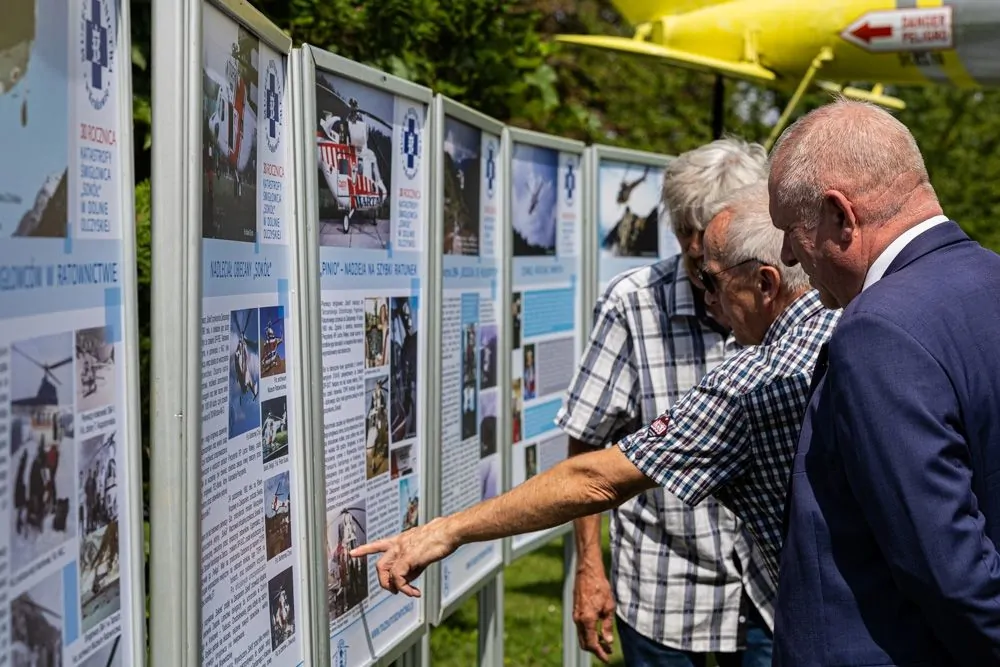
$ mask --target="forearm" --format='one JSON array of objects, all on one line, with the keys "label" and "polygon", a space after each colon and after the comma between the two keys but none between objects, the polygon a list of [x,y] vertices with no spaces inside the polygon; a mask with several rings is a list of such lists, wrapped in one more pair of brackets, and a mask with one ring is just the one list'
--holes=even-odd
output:
[{"label": "forearm", "polygon": [[653,486],[652,482],[627,461],[616,447],[573,457],[530,479],[502,495],[445,518],[444,522],[448,533],[458,546],[467,543],[485,541],[551,528],[579,518],[598,513],[617,506],[629,498]]},{"label": "forearm", "polygon": [[[599,566],[603,569],[603,555],[601,549],[600,535],[601,525],[601,514],[597,513],[578,518],[574,522],[574,536],[578,562],[578,569],[594,568]],[[569,437],[569,458],[595,451],[595,448],[575,438]]]}]

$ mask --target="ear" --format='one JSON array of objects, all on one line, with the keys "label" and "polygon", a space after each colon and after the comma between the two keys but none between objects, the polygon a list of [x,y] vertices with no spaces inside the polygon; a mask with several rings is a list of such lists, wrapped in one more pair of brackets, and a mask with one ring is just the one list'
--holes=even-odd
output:
[{"label": "ear", "polygon": [[779,271],[774,266],[762,266],[758,269],[757,276],[757,280],[760,297],[765,303],[773,301],[777,299],[781,286],[781,279]]},{"label": "ear", "polygon": [[859,228],[858,220],[851,201],[841,191],[831,189],[824,192],[824,217],[834,222],[837,237],[841,244],[849,244],[853,239]]}]

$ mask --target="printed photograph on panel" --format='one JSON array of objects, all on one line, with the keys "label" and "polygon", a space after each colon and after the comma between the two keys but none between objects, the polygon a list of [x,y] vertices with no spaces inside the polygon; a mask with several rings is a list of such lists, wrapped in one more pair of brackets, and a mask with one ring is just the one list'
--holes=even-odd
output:
[{"label": "printed photograph on panel", "polygon": [[478,469],[481,493],[481,500],[484,500],[495,497],[498,493],[501,485],[498,453],[491,456],[480,460]]},{"label": "printed photograph on panel", "polygon": [[379,368],[384,366],[389,362],[390,344],[389,346],[390,326],[388,299],[385,297],[365,298],[365,368]]},{"label": "printed photograph on panel", "polygon": [[330,511],[327,515],[328,600],[328,609],[331,622],[340,617],[364,601],[368,595],[368,557],[354,558],[349,557],[350,551],[367,542],[367,520],[366,501],[363,496],[343,507]]},{"label": "printed photograph on panel", "polygon": [[497,452],[497,391],[489,391],[480,393],[480,458],[484,458]]},{"label": "printed photograph on panel", "polygon": [[266,480],[264,490],[264,498],[266,557],[268,561],[291,548],[291,538],[290,479],[289,472],[285,471]]},{"label": "printed photograph on panel", "polygon": [[525,400],[529,400],[536,397],[537,387],[537,381],[535,367],[535,344],[529,344],[524,346],[523,353],[523,395]]},{"label": "printed photograph on panel", "polygon": [[522,292],[516,292],[512,294],[511,309],[512,350],[518,350],[521,346],[522,318]]},{"label": "printed photograph on panel", "polygon": [[393,297],[391,301],[392,321],[391,337],[392,409],[392,440],[393,444],[415,437],[417,433],[418,417],[418,301],[418,297]]},{"label": "printed photograph on panel", "polygon": [[366,478],[371,479],[386,472],[389,464],[389,426],[388,407],[389,397],[388,386],[389,378],[386,374],[376,377],[368,378],[365,382],[365,393],[367,410],[366,417]]},{"label": "printed photograph on panel", "polygon": [[272,644],[272,651],[275,651],[293,638],[295,631],[293,576],[293,567],[289,567],[271,579],[268,583],[271,640]]},{"label": "printed photograph on panel", "polygon": [[444,120],[445,133],[443,162],[444,166],[444,254],[474,256],[479,254],[481,178],[481,130],[446,116]]},{"label": "printed photograph on panel", "polygon": [[536,443],[524,447],[525,480],[529,479],[537,474],[538,470],[537,447]]},{"label": "printed photograph on panel", "polygon": [[555,256],[556,245],[558,178],[558,151],[517,143],[514,147],[511,168],[512,185],[513,189],[511,219],[513,234],[513,257],[533,256]]},{"label": "printed photograph on panel", "polygon": [[63,634],[66,609],[63,588],[63,571],[59,570],[26,591],[16,596],[11,602],[11,664],[16,666],[41,665],[59,666],[63,664]]},{"label": "printed photograph on panel", "polygon": [[107,327],[99,327],[76,332],[76,341],[77,407],[79,414],[114,403],[116,398],[116,384],[115,349],[114,344],[107,341]]},{"label": "printed photograph on panel", "polygon": [[118,497],[116,452],[117,448],[116,432],[82,440],[79,453],[79,467],[78,506],[82,538],[80,542],[79,568],[80,597],[83,631],[87,632],[121,608]]},{"label": "printed photograph on panel", "polygon": [[0,185],[0,237],[38,237],[61,238],[67,235],[69,141],[68,50],[74,42],[68,35],[68,12],[64,0],[18,0],[12,3],[4,3],[3,26],[0,30],[0,127],[4,127],[2,143],[4,156],[16,156],[16,168],[7,170]]},{"label": "printed photograph on panel", "polygon": [[462,418],[461,439],[465,440],[476,435],[477,430],[477,380],[476,376],[477,324],[471,323],[463,326],[462,370]]},{"label": "printed photograph on panel", "polygon": [[494,324],[480,326],[480,348],[479,352],[480,374],[480,380],[481,390],[495,387],[497,383],[497,349],[498,327]]},{"label": "printed photograph on panel", "polygon": [[523,381],[519,378],[513,378],[512,383],[512,443],[519,443],[522,439],[522,410],[523,402],[521,385]]},{"label": "printed photograph on panel", "polygon": [[261,406],[262,420],[261,438],[263,462],[268,463],[283,458],[289,454],[289,436],[287,420],[287,396],[280,396],[263,401]]},{"label": "printed photograph on panel", "polygon": [[393,448],[391,452],[391,461],[390,465],[391,471],[391,478],[394,479],[411,474],[415,469],[415,455],[414,446],[409,444]]},{"label": "printed photograph on panel", "polygon": [[261,377],[279,376],[286,373],[286,352],[284,334],[284,306],[273,306],[260,308],[260,320],[262,325],[260,331],[260,339],[262,343],[261,368]]},{"label": "printed photograph on panel", "polygon": [[399,485],[400,497],[400,510],[401,526],[400,533],[419,525],[419,486],[417,477],[409,477],[401,480]]},{"label": "printed photograph on panel", "polygon": [[77,513],[71,506],[76,480],[73,403],[74,376],[73,369],[73,332],[68,332],[19,342],[12,345],[10,381],[11,385],[11,419],[10,438],[15,516],[11,522],[11,564],[15,571],[23,570],[35,560],[77,535]]},{"label": "printed photograph on panel", "polygon": [[230,440],[262,425],[259,397],[260,363],[258,343],[259,325],[259,311],[255,308],[231,311],[230,328],[229,434]]},{"label": "printed photograph on panel", "polygon": [[203,237],[252,243],[257,240],[257,149],[259,41],[254,35],[207,3],[202,3],[203,13],[202,126],[203,146]]},{"label": "printed photograph on panel", "polygon": [[117,635],[111,642],[100,648],[94,653],[81,663],[79,667],[122,667],[124,649],[121,643],[122,635]]},{"label": "printed photograph on panel", "polygon": [[663,172],[662,168],[618,162],[602,161],[599,171],[599,193],[598,232],[602,258],[608,256],[655,258],[659,256],[659,203]]},{"label": "printed photograph on panel", "polygon": [[323,72],[316,71],[317,157],[319,173],[319,230],[321,246],[385,249],[392,238],[389,195],[392,176],[394,97],[386,92]]}]

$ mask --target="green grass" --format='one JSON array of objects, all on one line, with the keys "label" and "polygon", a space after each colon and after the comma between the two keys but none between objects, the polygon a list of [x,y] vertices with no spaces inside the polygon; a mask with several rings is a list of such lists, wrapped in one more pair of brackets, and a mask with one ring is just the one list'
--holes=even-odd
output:
[{"label": "green grass", "polygon": [[[562,663],[562,624],[563,538],[559,538],[532,553],[516,561],[504,571],[505,585],[504,602],[505,664],[514,667],[560,667]],[[431,630],[431,664],[435,667],[468,667],[476,664],[477,646],[477,602],[474,596],[440,626]],[[624,667],[616,637],[611,665]],[[607,522],[605,518],[602,533],[602,540],[606,561],[609,557]],[[600,661],[592,657],[592,665],[601,665]]]}]

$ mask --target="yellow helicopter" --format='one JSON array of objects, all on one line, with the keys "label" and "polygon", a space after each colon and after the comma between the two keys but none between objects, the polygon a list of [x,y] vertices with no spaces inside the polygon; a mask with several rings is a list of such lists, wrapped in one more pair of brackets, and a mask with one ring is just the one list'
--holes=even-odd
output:
[{"label": "yellow helicopter", "polygon": [[[771,146],[810,87],[900,110],[906,107],[903,101],[884,92],[887,85],[952,85],[963,88],[996,86],[1000,81],[1000,2],[976,0],[828,0],[819,4],[796,0],[612,0],[615,7],[636,30],[631,38],[591,35],[557,35],[557,41],[656,57],[671,65],[717,74],[716,116],[720,116],[722,76],[794,92],[766,144]],[[869,90],[848,85],[856,81],[875,82]],[[722,132],[717,118],[717,134]]]}]

